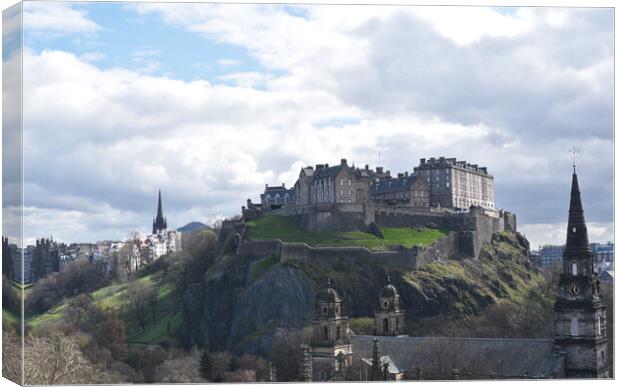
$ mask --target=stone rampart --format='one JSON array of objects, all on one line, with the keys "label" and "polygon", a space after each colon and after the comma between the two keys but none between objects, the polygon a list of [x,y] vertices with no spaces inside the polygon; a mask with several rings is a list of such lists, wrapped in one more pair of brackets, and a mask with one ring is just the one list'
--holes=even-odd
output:
[{"label": "stone rampart", "polygon": [[347,263],[353,263],[359,259],[363,259],[387,265],[409,269],[416,269],[416,260],[417,248],[408,249],[402,248],[391,250],[370,250],[364,247],[313,247],[303,243],[286,243],[279,240],[265,240],[263,241],[244,241],[238,247],[237,253],[239,254],[257,257],[263,257],[275,255],[283,262],[294,260],[306,262],[327,263],[332,263],[336,261],[343,261]]}]

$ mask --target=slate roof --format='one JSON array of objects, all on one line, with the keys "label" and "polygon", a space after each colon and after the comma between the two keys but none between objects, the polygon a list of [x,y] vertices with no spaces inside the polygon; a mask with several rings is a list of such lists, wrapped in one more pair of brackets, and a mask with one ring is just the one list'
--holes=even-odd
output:
[{"label": "slate roof", "polygon": [[373,184],[371,191],[371,195],[375,195],[396,192],[400,192],[408,190],[411,185],[416,181],[417,177],[418,176],[412,175],[406,177],[394,178],[380,180]]},{"label": "slate roof", "polygon": [[324,167],[323,167],[315,171],[314,176],[315,178],[319,178],[334,177],[340,173],[342,169],[342,165],[336,165],[338,166]]},{"label": "slate roof", "polygon": [[[391,374],[397,374],[402,372],[403,371],[396,366],[396,365],[389,356],[380,356],[379,360],[379,364],[383,365],[383,364],[387,363],[388,365],[388,372]],[[362,358],[361,360],[365,363],[370,366],[372,366],[372,357],[370,358]]]},{"label": "slate roof", "polygon": [[[458,369],[463,377],[469,374],[473,377],[483,378],[493,374],[500,378],[550,378],[563,372],[564,356],[554,353],[554,343],[552,339],[521,339],[426,337],[379,337],[380,356],[389,356],[396,368],[405,371],[412,371],[416,368],[422,368],[429,377],[434,373],[447,373],[454,369]],[[362,359],[372,358],[373,336],[359,336],[351,335],[354,357]],[[439,378],[450,378],[449,374]]]}]

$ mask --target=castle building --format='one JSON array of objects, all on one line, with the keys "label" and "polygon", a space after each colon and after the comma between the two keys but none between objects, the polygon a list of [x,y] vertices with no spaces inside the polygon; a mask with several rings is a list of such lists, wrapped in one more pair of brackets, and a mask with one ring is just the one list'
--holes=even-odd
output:
[{"label": "castle building", "polygon": [[405,311],[400,308],[400,297],[396,288],[392,285],[389,276],[388,279],[388,284],[380,290],[378,308],[375,312],[375,324],[374,333],[378,336],[397,336],[404,335],[405,331]]},{"label": "castle building", "polygon": [[338,373],[342,374],[352,363],[352,349],[350,338],[348,317],[342,315],[342,301],[337,292],[331,286],[328,282],[328,287],[317,295],[315,314],[312,324],[313,329],[311,342],[312,352],[312,380],[321,381],[331,380]]},{"label": "castle building", "polygon": [[268,186],[266,183],[264,193],[260,195],[261,201],[261,205],[265,207],[269,206],[276,207],[289,204],[296,204],[296,191],[294,188],[288,189],[286,188],[284,183],[280,186]]},{"label": "castle building", "polygon": [[465,209],[473,205],[489,208],[494,208],[494,193],[493,176],[488,173],[486,167],[480,167],[475,164],[471,164],[451,158],[439,157],[439,159],[432,157],[428,161],[424,158],[420,159],[420,165],[414,168],[414,174],[421,176],[429,184],[430,196],[430,205],[434,207],[443,207]]},{"label": "castle building", "polygon": [[425,179],[415,175],[411,175],[407,172],[403,173],[399,173],[396,178],[388,178],[376,181],[372,186],[370,193],[372,200],[376,203],[391,205],[400,205],[408,207],[423,208],[428,208],[430,205],[430,197],[429,186]]},{"label": "castle building", "polygon": [[606,309],[599,291],[599,282],[594,271],[594,256],[589,247],[587,231],[576,171],[574,170],[572,182],[566,242],[566,246],[563,254],[562,271],[559,282],[559,292],[555,305],[555,344],[566,355],[566,376],[574,378],[590,378],[609,377],[607,342],[606,328],[607,320]]}]

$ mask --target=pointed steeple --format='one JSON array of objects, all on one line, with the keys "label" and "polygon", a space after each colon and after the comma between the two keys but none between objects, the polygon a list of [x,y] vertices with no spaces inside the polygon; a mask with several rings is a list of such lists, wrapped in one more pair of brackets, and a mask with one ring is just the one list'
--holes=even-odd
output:
[{"label": "pointed steeple", "polygon": [[156,234],[161,231],[165,231],[167,228],[167,224],[166,220],[163,216],[162,199],[161,194],[161,190],[159,190],[158,199],[158,204],[157,213],[156,217],[153,222],[153,229],[152,234]]},{"label": "pointed steeple", "polygon": [[564,257],[583,258],[591,258],[592,255],[589,249],[589,245],[587,231],[577,175],[574,164],[574,171],[572,178],[572,182],[568,223],[567,228],[566,245],[564,253]]},{"label": "pointed steeple", "polygon": [[159,190],[158,193],[158,206],[157,215],[157,219],[161,219],[163,218],[162,201],[161,194],[161,190]]}]

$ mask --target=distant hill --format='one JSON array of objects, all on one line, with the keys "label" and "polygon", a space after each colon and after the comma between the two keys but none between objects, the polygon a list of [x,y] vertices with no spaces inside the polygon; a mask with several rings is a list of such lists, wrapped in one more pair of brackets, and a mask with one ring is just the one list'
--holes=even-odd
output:
[{"label": "distant hill", "polygon": [[200,222],[191,222],[177,229],[177,231],[186,233],[188,232],[192,232],[198,230],[208,229],[212,229],[213,228]]}]

